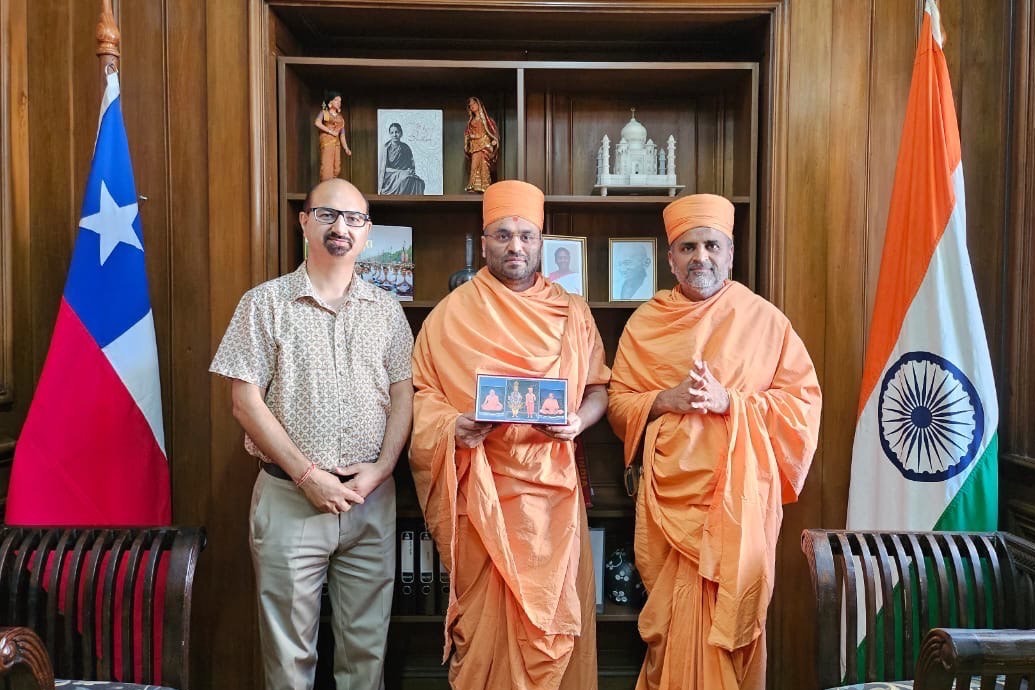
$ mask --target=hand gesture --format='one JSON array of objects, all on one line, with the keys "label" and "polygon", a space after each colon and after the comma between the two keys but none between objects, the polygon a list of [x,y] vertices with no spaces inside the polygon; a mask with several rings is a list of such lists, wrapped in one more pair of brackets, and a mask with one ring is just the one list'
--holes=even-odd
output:
[{"label": "hand gesture", "polygon": [[345,477],[349,477],[348,481],[343,482],[343,486],[365,498],[371,494],[387,477],[376,463],[363,462],[343,467],[335,468],[334,474]]},{"label": "hand gesture", "polygon": [[550,438],[557,441],[572,441],[580,434],[583,428],[583,424],[581,419],[576,412],[567,414],[567,424],[563,425],[552,425],[536,424],[531,426],[541,433]]},{"label": "hand gesture", "polygon": [[694,360],[693,366],[687,375],[677,386],[659,393],[651,413],[654,417],[662,413],[688,414],[693,413],[705,414],[710,413],[725,414],[729,407],[729,394],[711,373],[706,362]]},{"label": "hand gesture", "polygon": [[721,385],[711,372],[706,362],[696,359],[688,377],[690,384],[688,391],[690,406],[693,410],[702,414],[712,413],[719,414],[724,414],[728,411],[730,403],[729,395],[725,387]]},{"label": "hand gesture", "polygon": [[320,512],[335,514],[346,512],[355,504],[360,504],[364,503],[364,497],[352,489],[347,487],[339,480],[337,475],[322,469],[315,468],[300,488],[309,502]]},{"label": "hand gesture", "polygon": [[457,417],[455,425],[455,443],[457,447],[468,448],[473,448],[481,445],[488,434],[494,429],[496,425],[492,423],[474,421],[473,413],[466,413]]}]

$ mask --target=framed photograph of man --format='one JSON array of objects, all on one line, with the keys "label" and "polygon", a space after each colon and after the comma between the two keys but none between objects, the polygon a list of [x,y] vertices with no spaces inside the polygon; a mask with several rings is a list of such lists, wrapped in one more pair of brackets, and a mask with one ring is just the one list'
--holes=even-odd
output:
[{"label": "framed photograph of man", "polygon": [[650,299],[656,291],[656,238],[610,238],[609,243],[609,300],[614,302],[621,301],[644,301]]},{"label": "framed photograph of man", "polygon": [[587,295],[586,248],[586,237],[551,235],[543,235],[542,272],[547,279],[560,285],[569,293],[583,296]]},{"label": "framed photograph of man", "polygon": [[567,381],[563,379],[518,377],[478,374],[475,407],[475,421],[562,425],[567,423]]},{"label": "framed photograph of man", "polygon": [[377,113],[378,125],[378,195],[443,195],[443,116],[441,110],[423,110],[379,109]]}]

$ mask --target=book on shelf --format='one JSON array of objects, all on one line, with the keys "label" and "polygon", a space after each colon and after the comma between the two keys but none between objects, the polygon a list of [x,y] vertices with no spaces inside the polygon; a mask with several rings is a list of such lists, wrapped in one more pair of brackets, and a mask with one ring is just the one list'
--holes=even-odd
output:
[{"label": "book on shelf", "polygon": [[593,561],[595,582],[595,597],[596,609],[599,614],[604,611],[604,560],[605,538],[605,529],[601,527],[589,527],[591,549]]},{"label": "book on shelf", "polygon": [[415,530],[407,526],[398,530],[398,541],[399,539],[397,578],[395,593],[395,612],[399,615],[414,615],[416,608],[416,570]]},{"label": "book on shelf", "polygon": [[417,613],[423,615],[434,615],[436,611],[436,594],[435,590],[436,570],[436,550],[431,534],[423,524],[419,534],[418,560],[419,560],[417,589]]},{"label": "book on shelf", "polygon": [[582,494],[586,508],[593,508],[593,490],[589,475],[588,464],[585,455],[583,439],[579,437],[574,440],[574,457]]},{"label": "book on shelf", "polygon": [[414,297],[414,280],[415,266],[413,252],[412,228],[405,226],[372,225],[365,247],[356,259],[356,272],[365,281],[388,292],[399,301],[412,301]]}]

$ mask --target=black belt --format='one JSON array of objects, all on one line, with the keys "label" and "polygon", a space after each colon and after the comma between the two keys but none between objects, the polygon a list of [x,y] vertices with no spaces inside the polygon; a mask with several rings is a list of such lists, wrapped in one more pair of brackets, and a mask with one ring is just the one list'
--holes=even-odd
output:
[{"label": "black belt", "polygon": [[[264,471],[274,477],[285,480],[294,481],[292,477],[277,464],[270,462],[262,462],[261,466]],[[345,482],[352,478],[354,475],[334,475],[337,476],[340,482]]]}]

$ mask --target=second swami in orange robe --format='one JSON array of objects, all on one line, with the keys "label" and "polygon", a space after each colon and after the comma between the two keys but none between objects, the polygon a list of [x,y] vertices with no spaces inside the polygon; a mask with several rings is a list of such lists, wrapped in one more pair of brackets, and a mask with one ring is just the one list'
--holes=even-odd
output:
[{"label": "second swami in orange robe", "polygon": [[[636,510],[636,563],[650,595],[638,622],[648,650],[637,688],[641,690],[763,690],[765,686],[765,619],[773,588],[776,542],[782,518],[782,503],[797,500],[817,444],[821,396],[813,364],[783,313],[738,283],[728,281],[714,296],[698,302],[688,300],[678,289],[658,294],[632,314],[620,341],[609,392],[609,421],[624,443],[626,464],[642,459],[643,469]],[[730,391],[730,408],[727,414],[665,414],[647,421],[657,393],[676,386],[686,377],[695,359],[705,360],[716,379]]]}]

